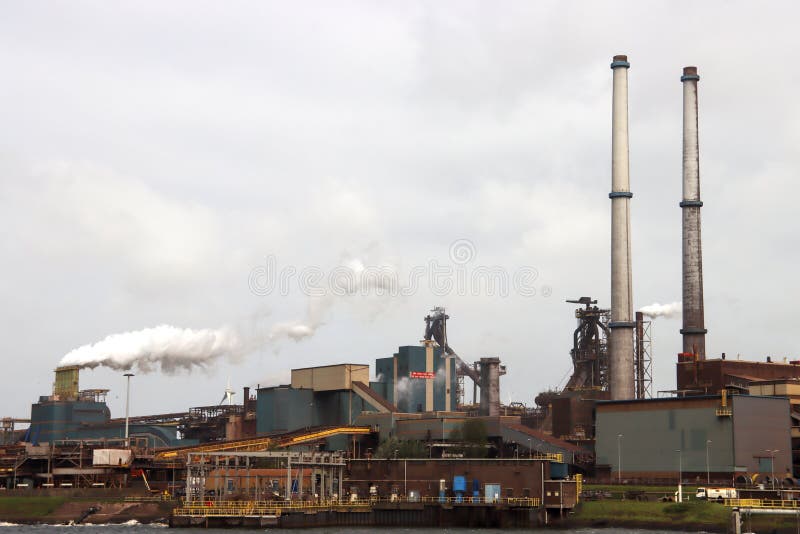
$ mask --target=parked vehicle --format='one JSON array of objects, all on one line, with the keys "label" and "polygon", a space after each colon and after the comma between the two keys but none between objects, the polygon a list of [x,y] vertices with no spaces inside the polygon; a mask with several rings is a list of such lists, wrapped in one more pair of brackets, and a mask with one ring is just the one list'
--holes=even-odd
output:
[{"label": "parked vehicle", "polygon": [[739,497],[736,489],[731,487],[698,487],[695,498],[699,499],[714,500],[720,501],[724,499],[735,499]]}]

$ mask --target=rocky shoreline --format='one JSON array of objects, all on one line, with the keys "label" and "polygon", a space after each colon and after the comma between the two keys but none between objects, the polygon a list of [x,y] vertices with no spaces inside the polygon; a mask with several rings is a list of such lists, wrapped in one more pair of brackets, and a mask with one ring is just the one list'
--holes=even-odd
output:
[{"label": "rocky shoreline", "polygon": [[17,524],[49,524],[53,525],[76,524],[121,524],[130,523],[134,521],[140,524],[168,524],[170,514],[176,503],[168,502],[112,502],[79,500],[81,501],[66,501],[50,513],[45,515],[34,515],[26,514],[23,509],[18,513],[0,513],[0,522],[5,522]]}]

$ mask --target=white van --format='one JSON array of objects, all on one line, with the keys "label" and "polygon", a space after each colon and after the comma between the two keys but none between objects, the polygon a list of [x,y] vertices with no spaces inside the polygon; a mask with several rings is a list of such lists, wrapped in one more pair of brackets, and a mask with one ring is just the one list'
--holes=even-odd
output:
[{"label": "white van", "polygon": [[738,498],[738,494],[736,488],[726,487],[698,487],[695,498],[700,499],[715,500],[734,499]]}]

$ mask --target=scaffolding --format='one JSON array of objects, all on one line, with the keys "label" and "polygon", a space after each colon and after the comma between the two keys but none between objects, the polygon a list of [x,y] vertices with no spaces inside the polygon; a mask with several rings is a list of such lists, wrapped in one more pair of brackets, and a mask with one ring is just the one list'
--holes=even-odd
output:
[{"label": "scaffolding", "polygon": [[634,355],[635,391],[637,399],[648,399],[653,397],[652,382],[652,321],[644,320],[644,316],[642,312],[636,312],[635,341]]},{"label": "scaffolding", "polygon": [[[212,452],[188,453],[185,504],[213,502],[237,501],[300,500],[314,499],[322,501],[339,499],[342,494],[343,480],[346,465],[344,454],[337,452],[301,452],[279,451],[238,452]],[[304,479],[308,479],[308,484],[304,489]]]}]

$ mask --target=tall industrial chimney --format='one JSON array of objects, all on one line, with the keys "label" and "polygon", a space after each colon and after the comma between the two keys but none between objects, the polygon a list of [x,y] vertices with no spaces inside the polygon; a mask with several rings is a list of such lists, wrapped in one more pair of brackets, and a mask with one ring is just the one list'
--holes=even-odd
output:
[{"label": "tall industrial chimney", "polygon": [[703,203],[700,199],[697,83],[699,79],[696,66],[684,67],[681,79],[683,86],[683,200],[680,204],[682,213],[683,328],[680,330],[683,337],[683,352],[696,354],[698,359],[705,360],[705,342],[704,309],[701,238],[701,208]]},{"label": "tall industrial chimney", "polygon": [[612,400],[632,399],[635,395],[634,384],[634,360],[632,306],[631,256],[630,235],[630,201],[632,194],[629,189],[628,97],[627,72],[630,66],[625,55],[616,55],[611,64],[613,74],[612,137],[612,192],[608,195],[612,203],[611,238],[611,303],[609,373],[610,371],[610,396]]}]

